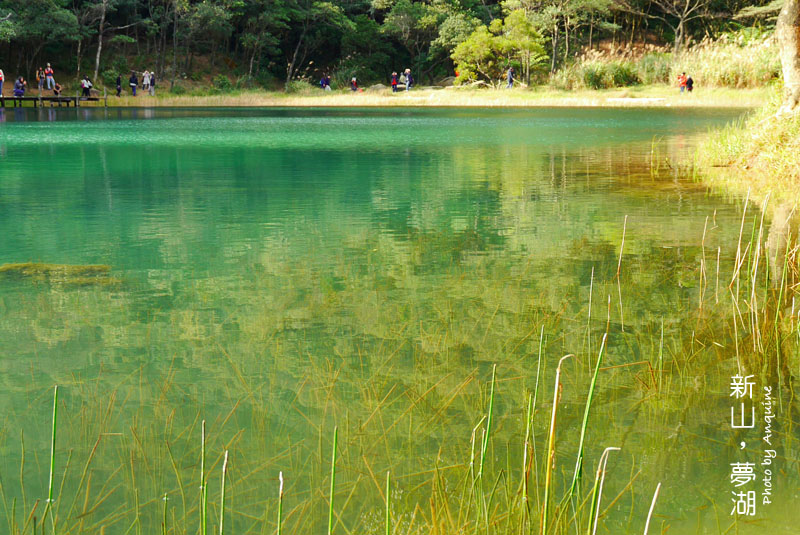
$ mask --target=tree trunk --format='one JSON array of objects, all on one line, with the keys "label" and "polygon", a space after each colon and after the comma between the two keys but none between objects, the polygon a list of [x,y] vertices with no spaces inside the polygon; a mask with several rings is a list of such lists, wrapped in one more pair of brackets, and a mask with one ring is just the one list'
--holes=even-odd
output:
[{"label": "tree trunk", "polygon": [[172,74],[170,88],[172,89],[175,85],[176,78],[177,74],[177,50],[178,10],[177,3],[173,7],[173,14],[174,18],[173,23],[173,47],[172,70]]},{"label": "tree trunk", "polygon": [[675,31],[674,49],[674,53],[677,54],[681,51],[683,43],[684,37],[683,38],[684,32],[684,21],[680,20]]},{"label": "tree trunk", "polygon": [[77,73],[79,76],[81,71],[82,53],[82,39],[78,39],[77,46]]},{"label": "tree trunk", "polygon": [[99,25],[98,36],[98,48],[96,53],[94,74],[94,78],[95,82],[98,78],[100,61],[103,44],[103,37],[105,20],[108,3],[108,0],[103,0],[102,5],[101,13],[101,17]]},{"label": "tree trunk", "polygon": [[288,89],[295,72],[297,57],[305,36],[308,27],[307,23],[304,27],[294,51],[291,61],[287,69],[287,76],[285,84],[285,89]]},{"label": "tree trunk", "polygon": [[800,102],[800,0],[785,0],[777,21],[776,32],[780,48],[780,56],[782,67],[785,91],[784,100],[781,112],[793,112],[797,110]]}]

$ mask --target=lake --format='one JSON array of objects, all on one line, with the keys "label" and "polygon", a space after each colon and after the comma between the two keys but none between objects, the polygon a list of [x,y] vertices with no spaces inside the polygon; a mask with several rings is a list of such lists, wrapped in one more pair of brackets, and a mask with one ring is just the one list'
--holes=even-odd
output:
[{"label": "lake", "polygon": [[[48,507],[54,384],[59,386],[52,506],[45,521],[48,533],[200,533],[203,480],[209,534],[220,527],[223,464],[226,450],[225,533],[276,533],[280,474],[283,479],[281,528],[284,533],[326,533],[357,534],[384,533],[387,471],[392,533],[538,533],[547,500],[549,533],[586,532],[592,522],[591,504],[598,462],[605,448],[611,447],[597,513],[597,533],[642,533],[657,484],[662,483],[649,533],[796,533],[798,478],[797,402],[790,390],[800,367],[794,296],[779,255],[766,244],[771,222],[751,203],[706,191],[688,162],[701,135],[738,117],[732,110],[592,109],[482,110],[478,109],[78,109],[0,110],[0,525],[5,533],[29,533]],[[547,464],[557,363],[569,353],[561,368],[553,467],[547,491]],[[599,368],[585,433],[582,478],[571,494],[586,404],[595,369]],[[772,387],[776,414],[771,447],[764,443],[764,387]],[[732,429],[731,412],[741,402],[755,410],[755,428]],[[731,392],[732,376],[753,374],[754,396],[740,399]],[[756,514],[732,514],[741,491],[757,491]],[[730,464],[754,462],[756,479],[736,486]],[[770,505],[763,505],[765,448],[773,450]],[[334,427],[337,435],[333,508],[329,508]]]}]

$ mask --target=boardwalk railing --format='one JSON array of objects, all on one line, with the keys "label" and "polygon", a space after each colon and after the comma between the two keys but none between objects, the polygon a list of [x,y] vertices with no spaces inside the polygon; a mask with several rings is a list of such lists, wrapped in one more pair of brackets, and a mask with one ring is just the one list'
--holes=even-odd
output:
[{"label": "boardwalk railing", "polygon": [[88,97],[80,96],[77,92],[75,97],[59,95],[47,96],[40,95],[36,96],[4,96],[0,95],[0,107],[15,107],[24,106],[24,102],[32,102],[34,107],[43,107],[47,102],[52,107],[56,105],[61,107],[62,105],[80,107],[81,102],[98,102],[103,101],[107,108],[107,94],[104,88],[103,96],[90,96]]}]

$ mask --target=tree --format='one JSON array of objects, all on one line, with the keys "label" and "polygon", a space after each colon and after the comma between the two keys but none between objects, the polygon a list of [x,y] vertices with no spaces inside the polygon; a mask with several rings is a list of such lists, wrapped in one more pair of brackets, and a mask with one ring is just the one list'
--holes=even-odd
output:
[{"label": "tree", "polygon": [[287,30],[290,16],[279,0],[257,0],[246,3],[246,9],[239,15],[244,22],[244,26],[241,36],[242,47],[249,52],[248,71],[248,77],[254,76],[254,66],[258,65],[265,50],[276,52],[280,41],[278,37],[279,32]]},{"label": "tree", "polygon": [[33,62],[45,45],[61,41],[75,41],[78,36],[78,26],[76,17],[66,6],[66,0],[10,0],[5,3],[10,15],[9,20],[12,25],[6,31],[13,35],[15,39],[25,46],[19,46],[18,69],[24,57],[26,72],[31,72],[33,68]]},{"label": "tree", "polygon": [[421,75],[422,65],[428,59],[428,54],[432,41],[437,38],[440,25],[446,17],[445,13],[433,6],[422,2],[413,2],[409,0],[399,0],[391,8],[384,20],[383,29],[386,33],[393,36],[407,49],[415,63],[415,71]]},{"label": "tree", "polygon": [[785,0],[777,21],[776,32],[780,47],[780,55],[782,67],[785,91],[784,102],[780,112],[796,112],[800,99],[800,0]]},{"label": "tree", "polygon": [[326,31],[332,30],[342,30],[352,27],[352,21],[346,17],[341,7],[331,2],[314,0],[296,0],[289,8],[292,21],[298,26],[288,41],[294,45],[286,50],[288,57],[285,86],[287,88],[295,76],[299,66],[304,64],[309,53],[317,49],[324,41],[323,37]]},{"label": "tree", "polygon": [[630,4],[626,4],[629,12],[635,13],[653,19],[661,20],[673,33],[674,37],[673,45],[675,53],[679,53],[685,43],[689,30],[689,26],[692,21],[709,16],[708,9],[712,0],[652,0],[652,4],[661,12],[656,14],[637,8],[633,8]]},{"label": "tree", "polygon": [[542,37],[534,28],[525,11],[520,9],[510,12],[504,20],[496,19],[488,26],[481,25],[463,42],[456,47],[452,55],[453,60],[457,63],[458,83],[481,80],[494,86],[499,85],[505,70],[512,66],[520,68],[528,80],[532,71],[546,62],[547,56],[544,50]]}]

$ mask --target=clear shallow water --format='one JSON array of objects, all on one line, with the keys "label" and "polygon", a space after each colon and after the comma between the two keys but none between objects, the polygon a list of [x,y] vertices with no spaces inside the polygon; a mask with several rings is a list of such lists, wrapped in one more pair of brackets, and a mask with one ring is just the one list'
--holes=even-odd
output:
[{"label": "clear shallow water", "polygon": [[[62,530],[152,533],[160,527],[166,491],[170,531],[196,533],[201,419],[207,420],[210,516],[216,520],[222,451],[231,450],[228,525],[234,533],[274,531],[278,471],[286,476],[286,532],[317,533],[325,529],[332,426],[340,430],[336,500],[341,532],[366,533],[380,530],[383,476],[391,469],[397,532],[427,531],[433,523],[448,533],[472,521],[460,495],[469,461],[472,429],[486,412],[492,364],[499,364],[488,471],[501,490],[497,520],[519,499],[527,392],[535,390],[541,328],[546,333],[534,425],[536,448],[529,478],[541,480],[555,364],[566,352],[577,355],[564,369],[556,479],[559,500],[571,476],[585,398],[600,339],[608,329],[608,349],[589,428],[584,488],[590,485],[599,455],[606,446],[622,446],[610,461],[605,495],[605,533],[640,532],[656,482],[664,483],[652,532],[668,524],[671,533],[715,533],[733,523],[729,462],[759,459],[758,433],[732,433],[728,384],[736,368],[737,345],[726,297],[741,224],[742,202],[711,196],[672,167],[707,129],[735,117],[724,111],[554,109],[525,111],[437,110],[5,110],[0,132],[0,264],[23,262],[111,266],[101,275],[5,273],[0,279],[0,331],[3,515],[23,524],[36,499],[46,497],[52,384],[62,385],[56,468],[58,520]],[[790,504],[798,492],[796,434],[788,424],[781,433],[782,476],[776,479],[775,504],[735,528],[741,533],[792,533]],[[707,284],[699,310],[701,261],[705,253]],[[627,223],[618,288],[616,279],[625,215]],[[531,482],[532,503],[542,498]],[[720,283],[714,284],[720,248]]]}]

